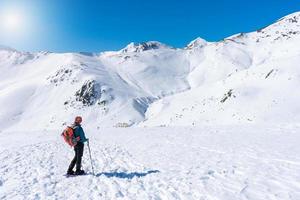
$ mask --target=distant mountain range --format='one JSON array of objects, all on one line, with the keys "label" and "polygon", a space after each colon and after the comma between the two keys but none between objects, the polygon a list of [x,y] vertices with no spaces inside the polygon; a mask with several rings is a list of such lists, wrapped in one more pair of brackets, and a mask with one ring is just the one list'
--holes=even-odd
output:
[{"label": "distant mountain range", "polygon": [[282,18],[273,24],[254,32],[237,34],[218,42],[208,42],[200,38],[193,41],[184,48],[179,49],[154,41],[139,43],[131,43],[119,51],[114,51],[99,53],[60,53],[40,52],[36,53],[20,52],[8,47],[0,46],[0,124],[3,129],[21,130],[26,125],[31,124],[32,130],[49,129],[55,129],[70,123],[75,115],[82,115],[87,126],[98,128],[105,126],[125,127],[130,126],[189,126],[249,123],[299,123],[300,117],[300,92],[298,92],[300,84],[300,11]]}]

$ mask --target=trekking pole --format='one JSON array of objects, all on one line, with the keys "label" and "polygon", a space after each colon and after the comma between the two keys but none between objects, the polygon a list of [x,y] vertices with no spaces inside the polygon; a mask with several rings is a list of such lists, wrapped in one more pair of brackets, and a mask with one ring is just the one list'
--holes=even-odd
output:
[{"label": "trekking pole", "polygon": [[89,141],[88,139],[87,144],[88,146],[90,159],[92,168],[92,172],[95,177],[95,175],[93,165],[91,153],[89,142]]}]

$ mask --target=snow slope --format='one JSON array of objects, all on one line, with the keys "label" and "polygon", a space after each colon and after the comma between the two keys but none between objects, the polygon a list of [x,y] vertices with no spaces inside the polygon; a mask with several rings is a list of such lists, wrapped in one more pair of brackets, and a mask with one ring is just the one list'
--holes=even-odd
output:
[{"label": "snow slope", "polygon": [[[71,53],[64,54],[48,53],[39,53],[33,54],[7,50],[0,51],[1,59],[0,105],[5,107],[0,113],[0,121],[6,118],[5,126],[18,130],[25,124],[36,124],[35,129],[38,130],[45,127],[53,128],[59,126],[68,121],[76,114],[81,114],[85,119],[94,121],[96,125],[109,126],[129,126],[144,119],[144,114],[149,104],[158,99],[177,92],[187,90],[189,86],[185,79],[185,74],[189,72],[186,68],[172,67],[176,64],[186,62],[178,51],[169,49],[157,49],[139,53],[143,55],[140,59],[135,53],[122,53],[116,52],[112,54],[108,52],[95,56],[89,56],[85,54]],[[35,116],[39,118],[37,124]]]},{"label": "snow slope", "polygon": [[[300,94],[298,90],[300,79],[300,13],[296,12],[283,18],[271,25],[255,32],[238,34],[217,42],[208,42],[199,37],[182,49],[178,49],[153,41],[138,44],[132,43],[120,51],[97,53],[59,53],[41,52],[36,53],[20,52],[11,48],[0,46],[0,158],[0,199],[156,199],[254,200],[300,200],[300,149],[299,144]],[[96,176],[91,175],[91,168],[87,148],[84,153],[83,167],[89,174],[85,176],[68,178],[63,176],[73,155],[73,150],[66,145],[60,136],[62,129],[73,120],[75,115],[83,116],[83,126],[90,141]],[[133,127],[120,129],[112,127],[129,127]]]},{"label": "snow slope", "polygon": [[94,159],[95,177],[91,173],[91,167],[86,146],[83,159],[83,168],[90,173],[86,176],[66,178],[64,174],[73,155],[73,151],[61,139],[57,131],[45,132],[0,132],[0,140],[1,144],[0,151],[0,199],[134,199],[185,199],[230,200],[235,199],[248,200],[298,200],[300,196],[300,167],[299,126],[256,126],[220,126],[196,128],[191,127],[173,128],[138,128],[118,129],[114,128],[102,129],[97,132],[93,130],[86,130],[87,135],[90,139],[92,155]]},{"label": "snow slope", "polygon": [[161,99],[150,105],[146,113],[146,121],[141,125],[145,126],[162,125],[187,125],[220,124],[253,123],[299,123],[300,115],[300,108],[298,103],[300,94],[296,92],[299,84],[300,71],[298,65],[300,61],[300,13],[294,13],[263,29],[247,34],[240,34],[227,38],[220,42],[207,44],[200,39],[193,42],[187,47],[187,52],[191,65],[191,71],[188,76],[187,79],[191,87],[189,91]]},{"label": "snow slope", "polygon": [[140,43],[132,43],[120,51],[98,53],[67,53],[61,54],[45,52],[33,53],[22,52],[6,47],[0,47],[0,119],[0,126],[12,130],[20,130],[27,124],[34,124],[31,130],[51,129],[63,126],[71,121],[75,115],[80,114],[95,128],[100,127],[125,127],[134,125],[147,126],[219,124],[266,122],[281,122],[294,123],[299,121],[299,94],[295,92],[299,83],[299,71],[298,66],[300,54],[300,13],[296,12],[283,18],[271,25],[255,32],[238,34],[217,42],[208,42],[198,37],[183,49],[177,49],[155,41]]}]

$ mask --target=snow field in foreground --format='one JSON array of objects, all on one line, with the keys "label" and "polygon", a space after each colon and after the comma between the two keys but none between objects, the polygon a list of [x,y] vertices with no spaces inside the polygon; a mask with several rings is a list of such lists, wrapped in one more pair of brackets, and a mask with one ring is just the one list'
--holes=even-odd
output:
[{"label": "snow field in foreground", "polygon": [[94,133],[90,130],[85,131],[90,140],[96,176],[92,176],[87,146],[86,145],[83,160],[83,167],[89,174],[85,176],[66,178],[64,175],[73,156],[73,150],[66,145],[59,136],[59,131],[18,133],[14,132],[0,132],[0,140],[2,145],[0,149],[0,199],[206,199],[210,200],[245,199],[265,200],[270,199],[292,199],[296,200],[300,199],[300,147],[298,142],[300,138],[299,132],[300,128],[296,126],[259,126],[243,126],[237,127],[229,126],[194,128],[144,128],[102,129]]}]

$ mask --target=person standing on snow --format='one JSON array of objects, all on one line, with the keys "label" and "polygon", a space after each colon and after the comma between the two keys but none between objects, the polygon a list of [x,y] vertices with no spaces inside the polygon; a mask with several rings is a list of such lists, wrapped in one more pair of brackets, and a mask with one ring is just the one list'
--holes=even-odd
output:
[{"label": "person standing on snow", "polygon": [[[75,155],[69,166],[67,173],[67,175],[81,175],[85,173],[84,170],[81,170],[81,163],[83,154],[84,146],[84,142],[88,141],[88,140],[85,136],[85,134],[82,127],[81,128],[82,117],[78,116],[75,119],[74,124],[71,125],[72,128],[74,132],[74,134],[76,138],[79,137],[79,139],[74,147]],[[76,170],[74,173],[73,169],[75,166],[76,164]]]}]

